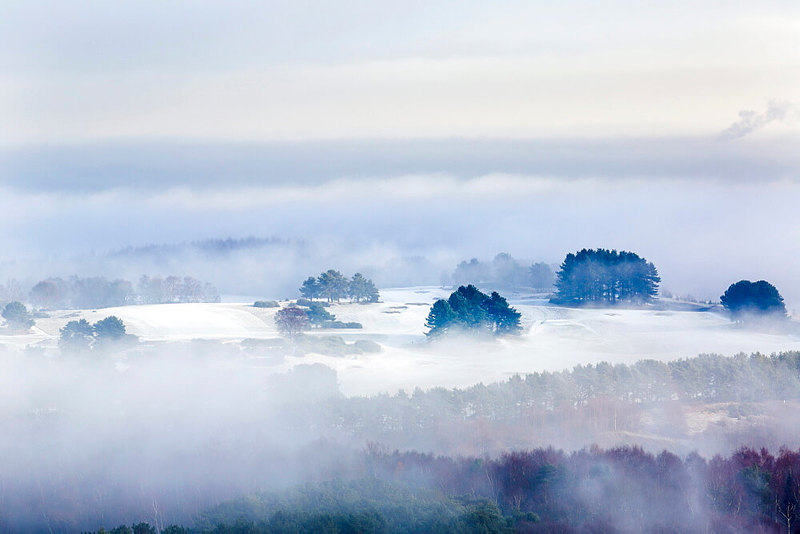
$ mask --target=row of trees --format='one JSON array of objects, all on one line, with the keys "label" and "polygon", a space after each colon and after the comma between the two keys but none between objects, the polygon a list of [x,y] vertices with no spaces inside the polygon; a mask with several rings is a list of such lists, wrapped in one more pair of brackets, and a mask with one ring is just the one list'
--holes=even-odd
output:
[{"label": "row of trees", "polygon": [[170,276],[163,279],[159,277],[150,277],[145,275],[140,278],[136,290],[129,281],[121,279],[109,280],[103,277],[82,278],[74,276],[67,279],[51,278],[38,282],[31,290],[29,295],[30,303],[36,307],[46,309],[83,309],[113,307],[136,304],[151,304],[185,302],[219,302],[220,298],[217,290],[211,283],[203,283],[189,276],[182,277]]},{"label": "row of trees", "polygon": [[[436,388],[428,391],[415,390],[412,395],[402,393],[381,400],[352,398],[343,401],[333,419],[352,422],[354,427],[374,427],[374,422],[358,418],[372,412],[376,423],[391,414],[400,421],[407,420],[409,426],[400,428],[399,432],[411,432],[419,420],[416,414],[435,414],[438,424],[476,419],[503,420],[529,420],[532,415],[545,413],[558,414],[562,409],[571,410],[590,405],[596,400],[610,400],[642,406],[674,401],[712,403],[750,403],[774,400],[781,401],[800,399],[800,352],[794,351],[767,356],[759,353],[729,357],[717,355],[705,355],[666,362],[644,360],[631,364],[610,364],[605,362],[577,366],[570,370],[555,372],[538,372],[512,377],[506,381],[487,385],[481,384],[463,389]],[[366,404],[372,404],[374,411],[369,410]]]},{"label": "row of trees", "polygon": [[426,335],[436,337],[453,330],[491,333],[495,335],[517,334],[521,331],[520,320],[521,314],[515,309],[509,306],[506,299],[493,291],[490,297],[472,285],[459,287],[447,300],[441,299],[437,300],[431,308],[425,324],[429,330]]},{"label": "row of trees", "polygon": [[[665,450],[655,455],[637,447],[624,446],[605,449],[594,447],[567,453],[550,447],[508,452],[497,458],[435,456],[414,451],[390,452],[373,447],[353,458],[346,479],[303,486],[288,491],[252,494],[218,504],[202,512],[193,528],[171,526],[163,531],[173,533],[204,532],[257,533],[316,532],[402,533],[409,532],[458,532],[478,534],[611,532],[618,533],[749,533],[772,534],[797,532],[800,513],[800,451],[781,449],[778,454],[742,447],[729,456],[706,459],[695,453],[682,458]],[[149,534],[156,529],[140,524],[113,530],[120,534]]]},{"label": "row of trees", "polygon": [[535,263],[527,267],[521,264],[508,253],[498,253],[491,262],[481,262],[476,258],[460,262],[452,274],[450,280],[442,280],[446,282],[452,282],[455,286],[472,284],[503,289],[531,288],[548,291],[552,288],[554,281],[554,274],[549,265],[543,262]]},{"label": "row of trees", "polygon": [[379,292],[375,284],[360,273],[355,273],[349,281],[342,273],[331,268],[317,277],[309,277],[302,284],[299,290],[302,296],[312,301],[316,298],[323,298],[330,302],[338,302],[343,298],[348,297],[355,302],[377,302],[379,298]]}]

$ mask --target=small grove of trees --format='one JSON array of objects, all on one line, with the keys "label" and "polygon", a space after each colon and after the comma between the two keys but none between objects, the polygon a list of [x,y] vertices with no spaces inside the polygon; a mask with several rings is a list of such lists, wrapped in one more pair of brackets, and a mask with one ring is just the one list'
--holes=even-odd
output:
[{"label": "small grove of trees", "polygon": [[342,273],[331,268],[317,277],[309,277],[303,282],[299,290],[302,296],[312,301],[316,298],[325,298],[329,302],[338,302],[343,298],[348,297],[354,302],[377,302],[379,298],[379,291],[373,282],[359,273],[354,274],[352,278],[348,280]]},{"label": "small grove of trees", "polygon": [[455,285],[464,285],[470,283],[476,283],[488,286],[510,289],[524,287],[530,287],[537,289],[549,290],[552,286],[555,278],[550,266],[544,262],[534,263],[529,268],[522,265],[508,253],[498,253],[491,262],[481,262],[476,258],[460,262],[451,277]]},{"label": "small grove of trees", "polygon": [[143,275],[140,279],[135,290],[130,281],[121,279],[109,280],[103,277],[93,277],[87,278],[71,277],[67,279],[51,278],[39,282],[30,290],[29,299],[35,307],[49,309],[83,309],[113,307],[136,304],[153,304],[183,302],[219,302],[220,298],[217,289],[210,283],[203,283],[189,276],[182,277],[170,276],[164,278]]},{"label": "small grove of trees", "polygon": [[657,295],[660,278],[654,265],[632,252],[601,249],[584,249],[575,254],[568,254],[561,266],[556,279],[556,292],[551,302],[558,304],[578,305],[593,303],[614,304],[625,302],[642,304],[652,301]]},{"label": "small grove of trees", "polygon": [[775,286],[763,280],[752,282],[748,280],[741,280],[729,286],[720,298],[720,302],[731,314],[735,320],[740,321],[748,320],[758,317],[785,318],[786,310],[782,297]]},{"label": "small grove of trees", "polygon": [[489,296],[479,290],[473,285],[459,287],[447,300],[439,299],[432,306],[426,321],[425,326],[430,329],[425,335],[435,337],[454,329],[491,333],[495,335],[517,334],[521,331],[520,320],[521,314],[515,309],[509,306],[505,298],[494,292]]},{"label": "small grove of trees", "polygon": [[5,306],[2,312],[2,316],[6,321],[8,330],[16,332],[24,332],[29,330],[34,325],[34,321],[32,316],[24,304],[18,301],[12,301]]},{"label": "small grove of trees", "polygon": [[128,338],[125,325],[122,320],[115,316],[110,316],[91,324],[84,319],[70,321],[60,330],[59,347],[63,353],[80,353],[96,348],[105,348],[112,344],[120,342]]}]

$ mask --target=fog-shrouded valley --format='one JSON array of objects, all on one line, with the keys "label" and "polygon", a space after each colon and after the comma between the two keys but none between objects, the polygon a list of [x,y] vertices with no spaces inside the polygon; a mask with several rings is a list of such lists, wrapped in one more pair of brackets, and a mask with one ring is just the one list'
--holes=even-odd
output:
[{"label": "fog-shrouded valley", "polygon": [[231,2],[89,2],[40,0],[3,5],[0,29],[0,533],[174,534],[347,533],[800,533],[800,44],[800,7],[782,0],[737,4],[712,0],[664,3],[519,1]]}]

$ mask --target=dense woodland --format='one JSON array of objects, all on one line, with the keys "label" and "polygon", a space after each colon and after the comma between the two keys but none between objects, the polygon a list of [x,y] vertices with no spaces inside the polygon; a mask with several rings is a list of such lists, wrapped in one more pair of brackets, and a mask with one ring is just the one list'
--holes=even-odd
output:
[{"label": "dense woodland", "polygon": [[[728,457],[703,458],[693,453],[684,459],[665,451],[656,456],[633,446],[608,449],[591,448],[568,453],[550,448],[511,452],[494,459],[440,457],[412,452],[388,452],[373,448],[354,460],[348,477],[286,492],[255,494],[209,508],[201,513],[193,528],[171,527],[164,532],[272,533],[329,532],[375,532],[574,533],[653,532],[686,533],[795,533],[800,515],[800,452],[785,449],[773,454],[768,451],[743,448]],[[148,525],[138,524],[139,532],[147,532]]]},{"label": "dense woodland", "polygon": [[[226,411],[197,415],[222,437],[192,443],[192,421],[175,429],[160,425],[156,435],[169,442],[178,431],[192,472],[183,463],[150,465],[142,476],[135,467],[125,467],[128,479],[118,478],[102,466],[92,465],[76,470],[60,462],[56,471],[25,470],[24,483],[8,477],[0,496],[0,531],[63,530],[134,523],[153,522],[155,501],[160,530],[170,523],[213,532],[722,532],[786,532],[786,516],[795,525],[797,454],[779,446],[800,447],[796,415],[800,389],[800,352],[773,355],[705,356],[667,363],[645,361],[632,365],[590,365],[559,373],[537,373],[461,390],[440,388],[366,398],[346,398],[339,394],[335,372],[321,365],[301,366],[287,375],[274,376],[265,386],[257,376],[248,377],[264,393],[248,398],[248,410],[232,417]],[[751,415],[764,424],[755,435],[732,430],[729,443],[754,444],[753,437],[771,439],[769,452],[748,448],[719,456],[673,451],[679,440],[681,409],[712,403],[723,404],[729,418],[746,421]],[[157,361],[145,346],[128,360],[131,367],[127,374],[112,374],[111,392],[124,398],[127,388],[140,389],[138,368]],[[118,425],[126,461],[116,466],[147,466],[147,448],[124,429],[137,415],[120,412]],[[597,437],[612,431],[616,441],[662,432],[671,450],[608,445],[591,448]],[[32,419],[27,414],[22,428],[46,440],[50,430],[69,423],[69,413],[45,413]],[[224,348],[235,359],[234,347],[211,344],[185,347],[186,356],[176,358],[175,365],[185,369],[187,356],[195,369]],[[297,472],[298,480],[313,483],[288,492],[248,494],[275,485],[284,472]],[[308,440],[288,453],[275,451],[275,433],[290,431]],[[174,409],[159,400],[168,393],[151,388],[146,395],[158,413]],[[20,430],[21,420],[6,419],[0,425]],[[214,396],[195,391],[210,407],[214,407]],[[214,506],[243,492],[249,496]],[[572,436],[574,444],[564,445],[564,436]],[[570,453],[540,443],[555,443]],[[770,414],[769,400],[779,408]],[[41,361],[49,368],[63,364]],[[17,451],[25,459],[32,453]]]}]

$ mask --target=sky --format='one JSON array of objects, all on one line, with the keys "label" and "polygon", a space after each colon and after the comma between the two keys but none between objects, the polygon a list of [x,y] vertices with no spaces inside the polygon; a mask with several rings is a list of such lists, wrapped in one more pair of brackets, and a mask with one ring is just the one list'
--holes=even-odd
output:
[{"label": "sky", "polygon": [[[796,258],[800,256],[800,150],[800,4],[789,1],[732,2],[512,1],[491,2],[306,2],[12,1],[4,2],[0,25],[0,209],[4,214],[0,245],[6,252],[0,275],[21,278],[19,258],[61,257],[146,244],[247,236],[299,239],[338,252],[320,255],[326,262],[367,263],[417,255],[433,258],[439,268],[473,256],[489,258],[501,250],[523,258],[558,263],[566,253],[588,246],[635,250],[655,262],[671,291],[715,298],[738,278],[771,279],[800,308]],[[41,274],[67,276],[66,268],[52,261]]]}]

